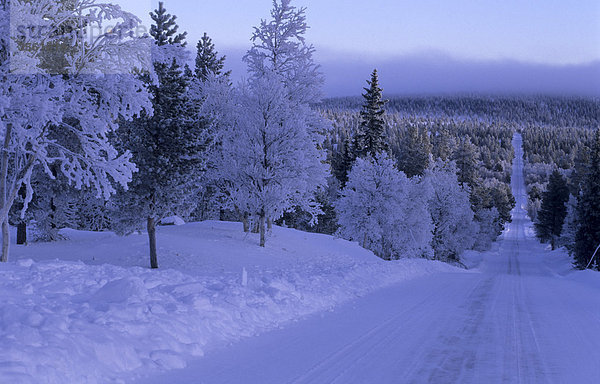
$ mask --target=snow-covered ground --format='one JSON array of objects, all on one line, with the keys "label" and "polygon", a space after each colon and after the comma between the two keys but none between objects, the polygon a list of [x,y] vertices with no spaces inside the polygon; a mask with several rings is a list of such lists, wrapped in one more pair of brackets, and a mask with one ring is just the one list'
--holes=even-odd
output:
[{"label": "snow-covered ground", "polygon": [[600,382],[600,278],[596,272],[572,272],[568,256],[562,251],[550,252],[532,237],[531,223],[526,216],[521,154],[518,150],[513,185],[518,205],[501,241],[488,253],[469,252],[464,257],[469,271],[426,260],[382,261],[358,245],[328,236],[309,234],[276,227],[265,249],[258,248],[256,235],[245,235],[237,223],[208,222],[158,228],[160,271],[148,270],[146,235],[137,235],[121,238],[114,235],[66,231],[67,241],[13,248],[12,262],[0,266],[0,383],[93,383],[116,382],[163,383],[265,383],[530,382]]},{"label": "snow-covered ground", "polygon": [[513,213],[513,220],[494,249],[484,254],[468,253],[465,262],[474,268],[475,273],[443,273],[398,283],[347,303],[328,313],[321,314],[281,329],[215,351],[179,370],[162,375],[142,378],[140,383],[366,383],[600,383],[600,276],[594,272],[573,272],[565,251],[550,252],[533,238],[531,223],[526,214],[526,199],[522,171],[521,137],[516,135],[517,160],[514,165],[513,188],[518,204]]},{"label": "snow-covered ground", "polygon": [[275,227],[265,249],[259,248],[257,235],[243,233],[240,223],[207,222],[180,226],[159,227],[158,233],[160,271],[148,270],[147,241],[146,235],[135,235],[124,238],[108,233],[63,232],[68,239],[57,243],[34,244],[24,247],[12,246],[11,262],[0,266],[0,383],[99,383],[130,379],[143,373],[154,373],[186,366],[186,361],[231,342],[281,327],[312,313],[329,310],[339,304],[400,281],[440,272],[461,271],[445,264],[420,260],[407,260],[388,264],[355,244],[331,237]]}]

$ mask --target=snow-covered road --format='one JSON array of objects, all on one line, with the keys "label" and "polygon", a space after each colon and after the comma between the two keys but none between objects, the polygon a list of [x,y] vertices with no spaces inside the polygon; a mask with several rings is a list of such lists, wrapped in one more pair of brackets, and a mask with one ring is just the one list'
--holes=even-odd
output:
[{"label": "snow-covered road", "polygon": [[512,222],[507,228],[496,250],[485,255],[478,268],[473,273],[445,273],[405,282],[360,298],[326,314],[314,316],[285,328],[240,342],[218,351],[213,351],[184,369],[141,381],[145,383],[364,383],[547,383],[600,383],[600,291],[596,288],[555,274],[544,259],[548,253],[531,235],[531,223],[526,214],[526,197],[523,175],[521,136],[515,135],[516,158],[513,170],[513,189],[517,202]]}]

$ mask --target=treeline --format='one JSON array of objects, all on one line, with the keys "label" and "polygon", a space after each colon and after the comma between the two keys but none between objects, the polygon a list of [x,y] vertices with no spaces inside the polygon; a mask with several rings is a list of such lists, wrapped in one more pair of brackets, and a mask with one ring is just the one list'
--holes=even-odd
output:
[{"label": "treeline", "polygon": [[[326,212],[319,217],[319,230],[338,234],[358,242],[385,258],[396,258],[404,256],[417,256],[456,261],[465,249],[487,249],[500,232],[505,222],[510,220],[510,212],[515,204],[510,187],[512,160],[514,156],[512,141],[515,128],[510,124],[500,125],[487,123],[478,118],[430,116],[423,111],[406,116],[390,112],[393,101],[384,100],[375,71],[358,110],[347,99],[329,99],[317,106],[332,124],[332,129],[326,132],[324,144],[333,175],[328,182],[328,194],[321,196]],[[305,230],[312,230],[306,219],[302,220],[302,213],[285,215],[286,221]]]},{"label": "treeline", "polygon": [[[510,220],[510,212],[515,205],[510,186],[513,156],[512,139],[515,129],[512,125],[489,124],[476,119],[466,119],[411,117],[404,117],[398,114],[386,114],[383,118],[385,125],[385,140],[391,156],[397,161],[399,169],[409,177],[420,175],[432,164],[432,158],[455,162],[459,172],[459,181],[472,189],[472,203],[498,210],[503,223]],[[344,161],[345,153],[351,145],[352,138],[360,128],[360,113],[350,110],[343,110],[344,100],[337,106],[330,100],[331,109],[324,110],[325,116],[333,122],[333,129],[324,141],[328,151],[333,173],[343,182],[343,175],[346,165]]]},{"label": "treeline", "polygon": [[[425,96],[421,97],[392,97],[385,108],[388,113],[404,116],[423,117],[441,117],[477,119],[489,122],[516,124],[523,127],[529,125],[595,128],[600,114],[600,105],[597,99],[570,97],[532,96]],[[361,99],[357,97],[348,97],[323,100],[318,106],[327,110],[336,109],[357,111],[361,105]]]}]

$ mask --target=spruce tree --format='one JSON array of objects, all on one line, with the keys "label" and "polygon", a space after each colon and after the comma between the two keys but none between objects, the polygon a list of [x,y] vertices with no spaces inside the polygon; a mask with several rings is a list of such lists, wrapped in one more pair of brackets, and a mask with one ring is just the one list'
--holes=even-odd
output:
[{"label": "spruce tree", "polygon": [[[205,127],[197,118],[197,104],[191,98],[188,91],[190,78],[184,73],[184,69],[173,56],[164,60],[156,60],[153,64],[154,76],[146,74],[143,78],[152,96],[153,115],[143,114],[131,121],[122,123],[116,140],[122,148],[130,150],[133,154],[133,160],[138,168],[127,191],[121,192],[116,198],[115,231],[125,234],[138,229],[141,220],[145,218],[149,239],[151,268],[158,268],[158,261],[156,241],[156,225],[163,217],[176,214],[184,216],[194,208],[192,198],[197,190],[198,173],[203,169],[203,156],[205,133]],[[185,33],[177,33],[176,17],[168,14],[161,2],[151,16],[155,23],[151,28],[151,33],[157,46],[174,45],[181,47],[185,45]]]},{"label": "spruce tree", "polygon": [[341,144],[341,148],[335,153],[332,166],[332,170],[334,175],[340,183],[341,189],[344,188],[348,180],[348,175],[350,171],[355,160],[350,141],[348,138],[345,138]]},{"label": "spruce tree", "polygon": [[457,176],[458,174],[458,180],[461,185],[466,185],[472,188],[477,184],[479,170],[478,169],[479,155],[476,146],[471,142],[470,138],[461,138],[458,143],[457,147],[453,153],[451,158],[455,162],[458,169]]},{"label": "spruce tree", "polygon": [[353,150],[355,157],[359,157],[363,158],[369,156],[375,157],[378,154],[387,150],[387,144],[384,136],[385,122],[383,118],[385,114],[384,107],[388,100],[383,100],[382,95],[383,90],[379,85],[378,73],[375,68],[371,76],[371,80],[367,82],[369,87],[364,88],[365,92],[363,96],[365,103],[360,113],[361,119],[361,123],[359,129],[355,136],[353,144]]},{"label": "spruce tree", "polygon": [[579,196],[577,208],[578,226],[575,243],[575,255],[576,263],[579,268],[586,268],[597,247],[600,245],[600,129],[597,129],[592,145],[590,159],[583,178],[582,189]]},{"label": "spruce tree", "polygon": [[205,32],[203,36],[197,43],[197,53],[195,61],[195,76],[202,81],[206,81],[209,77],[211,75],[218,77],[223,76],[228,77],[231,73],[231,71],[223,73],[226,56],[219,57],[211,38]]},{"label": "spruce tree", "polygon": [[444,126],[436,130],[432,131],[431,141],[432,147],[432,154],[435,159],[440,159],[444,161],[449,160],[451,156],[455,149],[455,143],[448,129]]},{"label": "spruce tree", "polygon": [[406,174],[410,178],[417,176],[422,176],[428,168],[430,164],[431,146],[429,139],[428,130],[424,127],[420,127],[417,125],[410,125],[400,144],[398,155],[397,153],[398,168]]},{"label": "spruce tree", "polygon": [[549,183],[546,191],[543,195],[541,209],[538,214],[537,220],[535,224],[536,234],[541,241],[551,241],[553,251],[556,247],[556,240],[560,237],[567,212],[566,204],[569,198],[569,191],[566,179],[562,176],[558,170],[554,170],[549,179]]},{"label": "spruce tree", "polygon": [[177,17],[167,13],[163,2],[159,2],[158,9],[151,13],[150,15],[154,23],[150,29],[150,34],[154,39],[158,46],[163,46],[169,44],[180,44],[182,47],[186,45],[185,39],[187,35],[187,32],[182,33],[178,33],[179,27],[176,22]]}]

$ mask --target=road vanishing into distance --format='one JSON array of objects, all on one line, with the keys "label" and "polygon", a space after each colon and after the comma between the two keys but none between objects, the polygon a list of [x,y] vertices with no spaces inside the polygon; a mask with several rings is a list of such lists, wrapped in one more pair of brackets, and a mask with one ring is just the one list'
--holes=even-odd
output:
[{"label": "road vanishing into distance", "polygon": [[357,299],[330,312],[313,316],[276,331],[257,336],[209,353],[186,368],[143,380],[144,383],[254,383],[258,384],[313,383],[600,383],[600,289],[556,274],[545,260],[549,253],[531,234],[531,222],[526,213],[527,198],[523,175],[522,137],[516,133],[514,141],[516,156],[513,166],[512,189],[518,203],[496,249],[485,254],[478,268],[468,272],[438,274],[401,283]]}]

